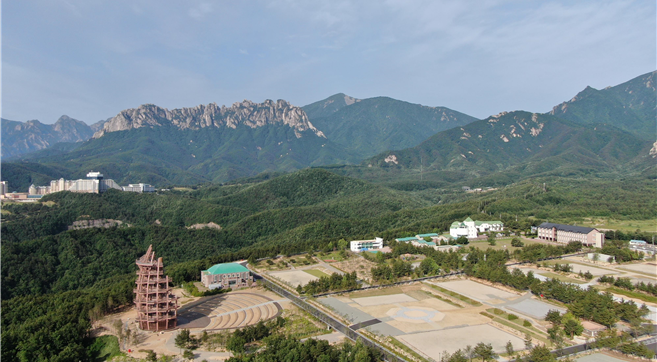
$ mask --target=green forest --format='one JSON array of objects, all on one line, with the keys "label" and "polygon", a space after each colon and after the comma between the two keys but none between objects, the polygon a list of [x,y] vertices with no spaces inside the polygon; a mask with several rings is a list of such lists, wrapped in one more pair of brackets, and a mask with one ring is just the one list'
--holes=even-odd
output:
[{"label": "green forest", "polygon": [[[555,177],[521,181],[484,193],[465,193],[459,187],[402,187],[383,183],[375,184],[342,176],[324,169],[308,169],[277,177],[246,180],[225,185],[203,185],[153,194],[137,194],[112,190],[100,195],[63,192],[47,195],[40,202],[31,204],[2,203],[2,359],[6,361],[88,361],[93,359],[89,330],[92,321],[131,302],[136,259],[152,244],[157,256],[164,257],[167,273],[175,284],[198,280],[201,271],[218,262],[291,254],[324,248],[330,242],[379,236],[390,242],[397,237],[425,232],[445,232],[453,221],[468,218],[502,220],[509,230],[524,231],[547,220],[551,222],[578,222],[587,217],[612,217],[619,220],[648,220],[657,218],[657,210],[653,182],[645,179],[611,180],[575,180]],[[481,278],[494,278],[485,263],[470,269],[462,260],[447,255],[434,255],[422,268],[427,275],[442,270],[463,269]],[[108,228],[68,229],[76,220],[118,219],[124,224]],[[350,280],[324,280],[307,292],[346,288],[355,284]],[[377,271],[381,280],[405,275],[408,269],[402,264]],[[538,250],[528,246],[523,249],[524,254],[503,256],[530,259],[564,250]],[[649,240],[653,235],[644,229],[621,236]],[[220,228],[190,228],[194,224],[216,223]],[[272,339],[269,343],[293,345],[301,342]],[[332,355],[338,360],[342,353],[361,353],[335,350]],[[540,288],[530,283],[522,288]],[[557,287],[541,286],[547,292]],[[394,253],[407,252],[400,246]]]}]

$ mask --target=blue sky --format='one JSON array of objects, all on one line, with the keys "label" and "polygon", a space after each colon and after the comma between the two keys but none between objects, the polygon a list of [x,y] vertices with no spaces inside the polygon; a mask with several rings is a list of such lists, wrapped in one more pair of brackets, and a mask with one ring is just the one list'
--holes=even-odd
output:
[{"label": "blue sky", "polygon": [[619,84],[656,68],[656,17],[654,1],[508,1],[498,0],[414,1],[410,0],[368,1],[282,1],[12,0],[2,2],[2,117],[20,121],[35,119],[51,124],[64,114],[91,123],[116,115],[119,111],[150,102],[170,109],[214,102],[227,105],[243,100],[285,99],[299,107],[341,92],[357,98],[385,96],[430,106],[444,106],[481,118],[504,111],[525,110],[544,113],[589,85],[598,88]]}]

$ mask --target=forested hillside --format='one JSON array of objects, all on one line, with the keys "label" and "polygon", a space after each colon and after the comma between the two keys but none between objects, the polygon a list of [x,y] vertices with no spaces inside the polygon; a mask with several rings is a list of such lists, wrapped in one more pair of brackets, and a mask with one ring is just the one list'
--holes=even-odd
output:
[{"label": "forested hillside", "polygon": [[[474,117],[443,107],[430,107],[401,101],[386,97],[378,97],[360,100],[356,101],[345,96],[352,104],[347,104],[338,94],[326,100],[304,107],[309,113],[309,118],[314,125],[324,132],[328,139],[364,159],[388,150],[397,150],[415,146],[437,132],[459,127],[477,121]],[[322,104],[327,107],[321,109]],[[345,104],[340,107],[335,105]]]},{"label": "forested hillside", "polygon": [[550,114],[579,123],[590,124],[596,123],[612,125],[645,140],[654,141],[656,133],[655,122],[656,103],[655,94],[656,78],[657,72],[650,72],[616,86],[599,90],[589,87],[580,92],[572,99],[554,107]]}]

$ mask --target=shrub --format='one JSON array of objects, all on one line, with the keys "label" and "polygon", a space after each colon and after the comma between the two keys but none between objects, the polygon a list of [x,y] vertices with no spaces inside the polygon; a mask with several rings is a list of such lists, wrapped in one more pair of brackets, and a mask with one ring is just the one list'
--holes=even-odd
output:
[{"label": "shrub", "polygon": [[523,321],[523,326],[526,327],[531,327],[532,325],[532,323],[530,321],[526,320]]},{"label": "shrub", "polygon": [[509,314],[507,318],[509,319],[507,320],[514,320],[518,319],[518,316],[513,314]]}]

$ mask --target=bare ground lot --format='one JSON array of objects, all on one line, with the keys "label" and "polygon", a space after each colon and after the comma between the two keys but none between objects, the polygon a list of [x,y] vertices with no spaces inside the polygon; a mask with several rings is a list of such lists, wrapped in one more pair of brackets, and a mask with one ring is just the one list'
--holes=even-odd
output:
[{"label": "bare ground lot", "polygon": [[653,276],[657,276],[657,265],[653,263],[643,263],[641,264],[637,264],[625,265],[619,266],[620,269],[624,269],[626,270],[639,272],[649,274]]},{"label": "bare ground lot", "polygon": [[[565,258],[567,259],[559,261],[553,262],[549,262],[549,264],[561,263],[566,262],[573,267],[573,273],[579,273],[580,271],[585,274],[588,270],[592,275],[597,276],[616,274],[620,273],[609,268],[596,267],[584,262],[577,262],[577,260],[572,260],[576,258]],[[582,260],[581,258],[577,258],[578,259]]]},{"label": "bare ground lot", "polygon": [[620,359],[616,358],[604,353],[596,353],[581,357],[580,357],[575,360],[578,362],[623,362],[631,359]]},{"label": "bare ground lot", "polygon": [[297,287],[299,285],[304,285],[313,280],[320,279],[302,270],[290,270],[288,271],[270,272],[269,275],[276,278],[293,287]]},{"label": "bare ground lot", "polygon": [[473,346],[480,342],[491,343],[495,351],[499,353],[504,351],[506,343],[510,340],[513,345],[515,350],[520,350],[524,348],[524,341],[517,337],[487,324],[480,325],[452,328],[419,333],[395,337],[399,340],[425,355],[435,360],[439,360],[441,355],[446,351],[452,353],[469,345]]},{"label": "bare ground lot", "polygon": [[457,281],[439,282],[431,283],[466,296],[472,299],[494,304],[512,300],[518,297],[518,295],[479,283],[469,280],[455,280]]},{"label": "bare ground lot", "polygon": [[352,300],[360,305],[365,307],[370,306],[382,305],[389,304],[409,302],[413,302],[417,301],[416,299],[411,297],[406,294],[392,294],[394,295],[380,296],[376,296],[360,298],[353,298]]},{"label": "bare ground lot", "polygon": [[558,310],[562,313],[566,313],[565,309],[540,301],[533,299],[527,299],[518,303],[506,306],[507,308],[521,313],[537,319],[544,319],[548,311],[553,310]]},{"label": "bare ground lot", "polygon": [[356,256],[344,261],[336,262],[332,262],[328,264],[344,272],[349,273],[356,271],[358,279],[365,280],[371,283],[372,278],[371,269],[376,266],[376,264],[367,260],[360,256]]}]

